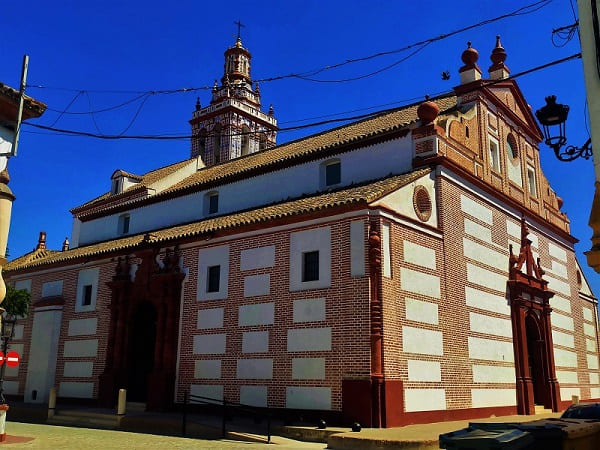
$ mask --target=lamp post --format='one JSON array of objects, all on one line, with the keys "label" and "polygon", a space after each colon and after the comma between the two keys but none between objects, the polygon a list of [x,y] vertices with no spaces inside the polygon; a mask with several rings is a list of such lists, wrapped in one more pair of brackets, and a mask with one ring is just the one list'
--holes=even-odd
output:
[{"label": "lamp post", "polygon": [[[0,338],[2,341],[2,350],[5,359],[8,352],[8,348],[11,341],[14,335],[14,330],[16,322],[16,318],[10,315],[4,314],[2,318],[0,329]],[[0,405],[6,404],[4,396],[4,389],[3,385],[4,379],[5,374],[6,362],[0,366]]]},{"label": "lamp post", "polygon": [[552,148],[557,158],[561,161],[569,162],[580,157],[588,160],[592,155],[591,137],[581,148],[571,145],[564,147],[567,141],[566,134],[566,122],[570,106],[556,103],[556,96],[552,95],[545,98],[547,104],[535,112],[536,116],[542,127],[545,140],[545,144]]}]

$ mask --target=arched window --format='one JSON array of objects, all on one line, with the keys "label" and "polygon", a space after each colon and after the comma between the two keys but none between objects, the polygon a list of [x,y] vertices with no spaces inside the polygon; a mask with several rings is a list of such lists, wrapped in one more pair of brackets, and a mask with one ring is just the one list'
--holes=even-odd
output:
[{"label": "arched window", "polygon": [[265,133],[264,132],[259,134],[259,150],[263,150],[267,148],[267,137]]},{"label": "arched window", "polygon": [[206,150],[206,129],[202,128],[198,134],[197,142],[198,144],[197,150],[197,154],[203,156]]},{"label": "arched window", "polygon": [[507,152],[508,156],[511,160],[515,160],[518,156],[518,147],[515,139],[513,135],[509,134],[507,138]]},{"label": "arched window", "polygon": [[216,124],[213,129],[213,148],[215,161],[213,162],[217,163],[220,162],[221,144],[222,133],[221,130],[221,126],[220,124]]},{"label": "arched window", "polygon": [[242,128],[241,141],[241,154],[242,156],[246,155],[250,153],[250,128],[246,125],[245,124]]}]

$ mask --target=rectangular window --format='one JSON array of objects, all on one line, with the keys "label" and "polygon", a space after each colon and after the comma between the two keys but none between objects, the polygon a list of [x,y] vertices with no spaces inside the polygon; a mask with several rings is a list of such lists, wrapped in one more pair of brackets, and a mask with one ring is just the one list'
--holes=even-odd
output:
[{"label": "rectangular window", "polygon": [[219,198],[218,194],[214,194],[209,196],[209,214],[214,214],[218,212],[218,202]]},{"label": "rectangular window", "polygon": [[84,285],[83,287],[82,302],[82,306],[87,306],[91,305],[92,299],[92,292],[93,286],[91,285]]},{"label": "rectangular window", "polygon": [[303,282],[319,280],[319,251],[312,251],[303,253],[302,270],[302,280]]},{"label": "rectangular window", "polygon": [[326,166],[326,186],[329,186],[339,184],[341,181],[341,163],[337,162],[337,163],[330,164]]},{"label": "rectangular window", "polygon": [[537,192],[536,181],[535,170],[532,166],[528,166],[527,170],[528,178],[528,188],[529,192],[532,197],[537,197]]},{"label": "rectangular window", "polygon": [[500,172],[500,162],[499,155],[498,142],[494,140],[490,139],[489,142],[490,161],[490,165],[493,170],[497,172]]},{"label": "rectangular window", "polygon": [[123,234],[127,234],[129,231],[130,220],[130,216],[126,215],[128,216],[124,216],[123,221],[123,225],[122,232]]},{"label": "rectangular window", "polygon": [[220,284],[220,265],[216,265],[214,266],[209,266],[207,274],[207,292],[219,292]]}]

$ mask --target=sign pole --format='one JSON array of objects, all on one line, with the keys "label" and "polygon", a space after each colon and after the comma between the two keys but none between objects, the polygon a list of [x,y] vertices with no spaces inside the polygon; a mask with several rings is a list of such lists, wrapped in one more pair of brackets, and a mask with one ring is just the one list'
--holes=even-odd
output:
[{"label": "sign pole", "polygon": [[19,103],[18,107],[16,123],[15,132],[11,156],[17,156],[17,151],[21,127],[25,93],[27,74],[28,68],[29,56],[24,54],[23,61],[22,72],[20,88],[19,95]]}]

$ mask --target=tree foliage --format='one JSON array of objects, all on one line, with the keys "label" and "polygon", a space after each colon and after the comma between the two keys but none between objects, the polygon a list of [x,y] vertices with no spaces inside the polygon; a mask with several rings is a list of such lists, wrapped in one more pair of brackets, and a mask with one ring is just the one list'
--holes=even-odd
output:
[{"label": "tree foliage", "polygon": [[8,315],[26,317],[29,311],[30,299],[30,293],[26,290],[17,290],[7,284],[7,291],[5,299],[0,305],[0,307],[4,308]]}]

